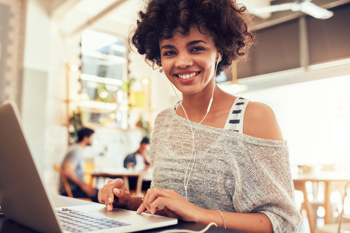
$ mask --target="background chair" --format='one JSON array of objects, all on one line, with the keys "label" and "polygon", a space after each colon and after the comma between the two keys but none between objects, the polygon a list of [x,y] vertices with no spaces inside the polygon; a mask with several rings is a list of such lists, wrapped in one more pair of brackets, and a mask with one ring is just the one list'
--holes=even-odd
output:
[{"label": "background chair", "polygon": [[304,200],[304,204],[306,211],[310,229],[310,233],[315,233],[315,225],[316,227],[315,220],[313,210],[310,202],[308,198],[307,190],[306,189],[305,182],[303,181],[294,181],[294,186],[295,190],[301,191],[303,194]]},{"label": "background chair", "polygon": [[[62,180],[68,197],[74,198],[74,196],[73,195],[69,184],[67,178],[61,168],[60,165],[56,164],[53,165],[54,168],[59,174]],[[93,201],[89,198],[76,198],[79,199],[89,201]]]},{"label": "background chair", "polygon": [[343,223],[344,219],[345,206],[346,198],[349,197],[350,192],[349,191],[348,189],[350,189],[350,181],[348,181],[345,186],[345,188],[342,199],[342,208],[341,212],[339,216],[339,223],[333,224],[327,224],[324,226],[317,229],[318,231],[316,232],[321,233],[343,233],[350,232],[350,224],[349,222],[345,223]]}]

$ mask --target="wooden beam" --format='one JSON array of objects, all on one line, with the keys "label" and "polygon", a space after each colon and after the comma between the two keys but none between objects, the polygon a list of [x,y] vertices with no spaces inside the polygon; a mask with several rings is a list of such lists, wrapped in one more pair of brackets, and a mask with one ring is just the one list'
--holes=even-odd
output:
[{"label": "wooden beam", "polygon": [[111,12],[125,2],[127,1],[125,0],[119,0],[109,6],[87,21],[67,36],[67,38],[70,38],[75,36],[81,33],[85,30],[87,29],[97,22],[102,19]]},{"label": "wooden beam", "polygon": [[78,3],[82,1],[83,0],[62,0],[64,1],[57,6],[53,6],[52,13],[53,18],[58,21],[61,21],[63,17],[69,10],[74,8]]}]

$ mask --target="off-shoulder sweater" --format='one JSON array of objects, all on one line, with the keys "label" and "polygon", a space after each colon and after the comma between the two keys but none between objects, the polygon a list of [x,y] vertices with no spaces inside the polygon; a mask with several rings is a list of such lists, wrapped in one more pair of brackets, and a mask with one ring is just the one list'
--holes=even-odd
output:
[{"label": "off-shoulder sweater", "polygon": [[[286,141],[278,141],[261,139],[226,129],[212,127],[191,122],[193,127],[197,127],[195,138],[196,158],[187,187],[188,201],[202,208],[211,209],[218,209],[223,211],[245,213],[263,213],[268,216],[276,233],[290,233],[297,232],[301,221],[300,216],[295,204],[294,191],[290,169],[288,149]],[[163,189],[170,189],[185,197],[184,180],[188,165],[192,157],[192,136],[190,127],[187,120],[177,115],[173,108],[169,108],[160,113],[156,119],[151,144],[151,157],[153,169],[153,176],[152,187]]]}]

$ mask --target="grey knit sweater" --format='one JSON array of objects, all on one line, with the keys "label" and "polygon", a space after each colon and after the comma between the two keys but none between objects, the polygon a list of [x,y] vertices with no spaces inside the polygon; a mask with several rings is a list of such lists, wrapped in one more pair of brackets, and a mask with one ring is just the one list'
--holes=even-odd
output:
[{"label": "grey knit sweater", "polygon": [[[293,184],[290,170],[288,152],[286,142],[260,139],[225,129],[215,128],[199,124],[195,136],[195,146],[197,154],[188,185],[188,200],[197,206],[208,209],[218,209],[224,211],[246,213],[264,213],[269,217],[276,233],[297,232],[300,224],[301,219],[295,205]],[[187,120],[177,115],[174,109],[169,108],[160,113],[156,118],[154,131],[152,136],[151,155],[153,170],[153,187],[163,189],[170,189],[185,197],[184,184],[184,177],[192,156],[192,136],[190,127]],[[191,122],[194,128],[198,123]]]}]

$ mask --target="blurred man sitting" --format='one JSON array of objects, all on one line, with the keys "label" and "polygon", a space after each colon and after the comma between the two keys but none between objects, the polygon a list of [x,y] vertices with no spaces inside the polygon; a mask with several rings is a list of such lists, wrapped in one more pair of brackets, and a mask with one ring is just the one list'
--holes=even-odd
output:
[{"label": "blurred man sitting", "polygon": [[[93,202],[98,202],[97,196],[98,190],[92,187],[85,182],[84,175],[84,168],[85,164],[84,159],[84,150],[87,146],[91,146],[93,142],[94,130],[87,128],[82,128],[77,132],[78,138],[76,144],[71,146],[66,154],[61,166],[63,172],[67,178],[73,195],[74,197],[85,198],[90,198]],[[61,195],[68,196],[61,178],[60,179],[60,191]]]}]

